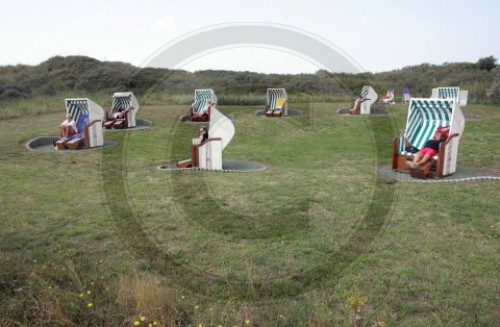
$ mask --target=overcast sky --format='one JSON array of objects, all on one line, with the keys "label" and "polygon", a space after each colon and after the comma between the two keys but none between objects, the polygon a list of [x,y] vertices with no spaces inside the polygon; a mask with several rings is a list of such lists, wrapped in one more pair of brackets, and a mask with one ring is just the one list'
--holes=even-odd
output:
[{"label": "overcast sky", "polygon": [[[220,23],[259,22],[283,24],[317,36],[333,44],[347,54],[364,70],[372,72],[386,71],[423,63],[440,64],[447,62],[476,62],[480,58],[492,55],[500,57],[500,0],[465,0],[461,1],[441,0],[399,1],[381,0],[366,1],[342,0],[273,1],[269,0],[236,1],[222,0],[203,1],[175,0],[146,0],[134,2],[97,0],[75,1],[48,0],[44,1],[5,1],[2,5],[2,18],[0,22],[0,65],[30,64],[35,65],[53,56],[83,55],[102,60],[127,62],[140,67],[159,49],[188,33]],[[179,68],[190,70],[220,69],[272,73],[311,73],[321,68],[299,56],[283,50],[248,46],[220,50],[200,57]]]}]

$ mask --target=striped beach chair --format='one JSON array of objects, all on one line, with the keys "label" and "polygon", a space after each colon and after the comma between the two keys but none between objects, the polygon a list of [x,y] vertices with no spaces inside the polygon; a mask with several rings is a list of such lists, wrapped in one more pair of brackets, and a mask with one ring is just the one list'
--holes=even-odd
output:
[{"label": "striped beach chair", "polygon": [[[108,113],[108,118],[105,124],[104,123],[105,128],[131,128],[136,126],[136,115],[139,110],[139,104],[135,96],[132,92],[115,92],[112,97],[112,104]],[[122,110],[123,115],[124,119],[116,121],[116,120],[112,118],[114,113],[115,113],[119,110]]]},{"label": "striped beach chair", "polygon": [[78,133],[57,141],[56,145],[58,149],[70,149],[75,150],[81,148],[92,148],[102,146],[104,142],[103,141],[102,123],[104,116],[104,111],[100,106],[91,100],[86,98],[77,98],[73,99],[65,99],[66,113],[72,116],[77,125]]},{"label": "striped beach chair", "polygon": [[355,114],[368,115],[371,113],[371,105],[377,101],[378,96],[374,89],[369,85],[363,86],[360,94],[353,104],[351,108],[351,114]]},{"label": "striped beach chair", "polygon": [[463,114],[457,102],[453,99],[414,98],[410,100],[406,125],[406,128],[400,136],[395,138],[393,148],[393,158],[392,167],[395,171],[408,173],[410,168],[406,165],[407,160],[412,160],[414,153],[407,148],[410,144],[414,149],[419,150],[423,148],[425,143],[431,138],[438,127],[450,127],[449,136],[446,142],[442,142],[437,156],[432,158],[432,167],[430,167],[429,175],[433,177],[441,177],[449,175],[455,172],[458,152],[459,141],[464,129],[465,121]]},{"label": "striped beach chair", "polygon": [[432,93],[431,98],[448,99],[452,99],[458,102],[460,106],[465,106],[467,105],[468,97],[468,91],[466,90],[462,90],[461,91],[459,87],[440,87],[432,89]]},{"label": "striped beach chair", "polygon": [[199,121],[203,122],[210,121],[211,112],[211,108],[217,104],[217,97],[213,89],[196,89],[194,92],[194,101],[191,107],[191,121]]},{"label": "striped beach chair", "polygon": [[283,88],[268,88],[266,92],[266,109],[265,107],[266,116],[271,117],[280,117],[288,115],[288,96],[286,90]]}]

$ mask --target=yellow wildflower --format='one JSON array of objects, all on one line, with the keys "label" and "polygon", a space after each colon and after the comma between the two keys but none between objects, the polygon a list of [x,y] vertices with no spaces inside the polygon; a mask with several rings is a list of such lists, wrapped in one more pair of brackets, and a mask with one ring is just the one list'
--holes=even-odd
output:
[{"label": "yellow wildflower", "polygon": [[87,305],[88,308],[92,308],[93,307],[93,303],[91,302],[90,301]]}]

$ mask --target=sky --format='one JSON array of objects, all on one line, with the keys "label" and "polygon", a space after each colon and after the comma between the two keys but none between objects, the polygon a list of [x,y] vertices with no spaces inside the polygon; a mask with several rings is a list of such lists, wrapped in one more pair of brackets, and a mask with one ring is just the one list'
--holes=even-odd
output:
[{"label": "sky", "polygon": [[[314,35],[339,49],[348,56],[364,71],[376,73],[424,63],[439,64],[446,62],[477,62],[480,58],[491,56],[500,57],[500,40],[496,34],[500,29],[500,0],[453,1],[445,0],[398,1],[386,0],[361,1],[353,0],[331,0],[283,1],[261,0],[243,1],[215,0],[207,1],[175,0],[111,1],[107,0],[65,1],[58,0],[30,1],[9,1],[2,4],[2,19],[0,23],[0,65],[36,65],[54,56],[85,55],[99,60],[127,62],[140,67],[147,65],[147,60],[165,46],[185,36],[218,24],[258,23],[279,24]],[[179,68],[191,71],[214,69],[288,74],[312,73],[324,67],[288,50],[262,46],[236,45],[225,49],[218,49],[186,60]]]}]

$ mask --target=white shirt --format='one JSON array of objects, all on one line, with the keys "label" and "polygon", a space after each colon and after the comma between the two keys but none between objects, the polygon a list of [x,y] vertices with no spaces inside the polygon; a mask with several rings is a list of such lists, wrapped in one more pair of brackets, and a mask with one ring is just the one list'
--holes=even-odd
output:
[{"label": "white shirt", "polygon": [[66,121],[65,119],[61,125],[68,126],[72,128],[75,132],[75,133],[79,133],[78,132],[75,120],[68,121],[68,119],[66,119]]}]

